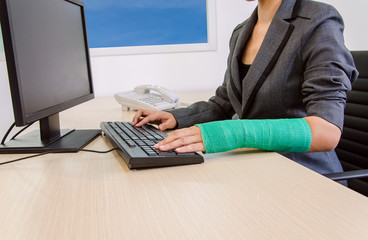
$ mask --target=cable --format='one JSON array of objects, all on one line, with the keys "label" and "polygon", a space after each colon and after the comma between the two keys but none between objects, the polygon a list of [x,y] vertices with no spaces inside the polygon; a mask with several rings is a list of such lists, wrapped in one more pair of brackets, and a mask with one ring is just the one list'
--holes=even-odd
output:
[{"label": "cable", "polygon": [[0,165],[3,165],[11,163],[20,161],[32,158],[37,157],[51,153],[49,152],[45,152],[43,153],[38,154],[25,157],[13,160],[0,163]]},{"label": "cable", "polygon": [[13,128],[14,128],[15,124],[15,121],[9,128],[5,134],[1,142],[1,145],[4,145],[5,142],[7,137],[10,133]]},{"label": "cable", "polygon": [[30,123],[26,126],[24,127],[13,136],[10,140],[14,140],[17,136],[29,127],[35,123],[35,120],[34,122]]},{"label": "cable", "polygon": [[[52,153],[65,153],[67,152],[62,152],[59,150],[53,150],[49,151],[42,153],[29,156],[20,158],[18,159],[8,161],[0,163],[0,165],[4,165],[7,164],[24,160],[41,156]],[[105,151],[99,151],[86,149],[82,149],[78,150],[78,152],[80,151],[96,153],[103,154],[111,152],[118,149],[119,148],[115,148]]]},{"label": "cable", "polygon": [[85,149],[80,149],[79,151],[89,152],[103,154],[111,152],[115,150],[117,150],[120,148],[115,148],[105,151],[100,151]]},{"label": "cable", "polygon": [[[12,130],[15,126],[15,121],[9,128],[7,132],[5,134],[1,142],[1,145],[5,145],[4,144],[6,140],[6,139]],[[16,137],[25,130],[29,127],[34,123],[35,123],[35,121],[31,123],[30,123],[23,128],[14,135],[10,140],[14,140],[15,138]]]}]

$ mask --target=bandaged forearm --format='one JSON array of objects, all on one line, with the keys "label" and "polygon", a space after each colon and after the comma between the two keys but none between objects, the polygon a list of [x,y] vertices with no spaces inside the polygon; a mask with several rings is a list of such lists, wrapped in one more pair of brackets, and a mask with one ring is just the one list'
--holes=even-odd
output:
[{"label": "bandaged forearm", "polygon": [[312,136],[310,127],[306,120],[301,118],[295,119],[246,120],[232,120],[218,121],[195,125],[200,128],[205,149],[207,153],[223,152],[239,148],[256,148],[264,150],[283,152],[307,152],[310,148]]}]

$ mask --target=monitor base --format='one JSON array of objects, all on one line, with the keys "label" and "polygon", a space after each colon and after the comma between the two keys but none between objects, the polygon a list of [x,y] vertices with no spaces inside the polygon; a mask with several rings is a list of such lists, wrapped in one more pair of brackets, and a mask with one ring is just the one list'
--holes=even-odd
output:
[{"label": "monitor base", "polygon": [[64,129],[60,131],[61,133],[59,138],[52,142],[47,144],[42,143],[40,136],[40,132],[36,130],[22,136],[16,138],[16,139],[9,141],[2,145],[0,143],[0,154],[9,154],[32,153],[57,152],[77,152],[84,147],[94,139],[101,134],[101,130],[97,129],[89,130],[64,130]]}]

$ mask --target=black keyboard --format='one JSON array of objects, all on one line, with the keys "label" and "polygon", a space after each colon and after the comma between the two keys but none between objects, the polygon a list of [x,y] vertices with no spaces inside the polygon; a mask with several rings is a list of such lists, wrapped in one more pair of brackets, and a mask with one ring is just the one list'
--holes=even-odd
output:
[{"label": "black keyboard", "polygon": [[152,146],[165,138],[167,134],[158,130],[158,129],[151,125],[147,124],[142,127],[134,127],[128,122],[102,122],[100,126],[103,132],[108,138],[114,146],[118,148],[119,153],[127,164],[130,169],[158,167],[193,164],[203,163],[203,157],[197,153],[177,153],[174,151],[159,151]]}]

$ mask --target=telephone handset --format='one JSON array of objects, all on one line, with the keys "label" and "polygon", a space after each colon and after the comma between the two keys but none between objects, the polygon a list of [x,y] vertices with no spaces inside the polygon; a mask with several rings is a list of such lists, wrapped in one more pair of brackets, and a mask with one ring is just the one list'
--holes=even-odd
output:
[{"label": "telephone handset", "polygon": [[128,110],[133,109],[139,109],[143,108],[146,109],[161,110],[165,110],[174,108],[179,105],[179,98],[176,94],[169,90],[160,86],[156,85],[141,85],[135,87],[133,91],[121,92],[115,94],[115,98],[117,102],[128,109]]}]

